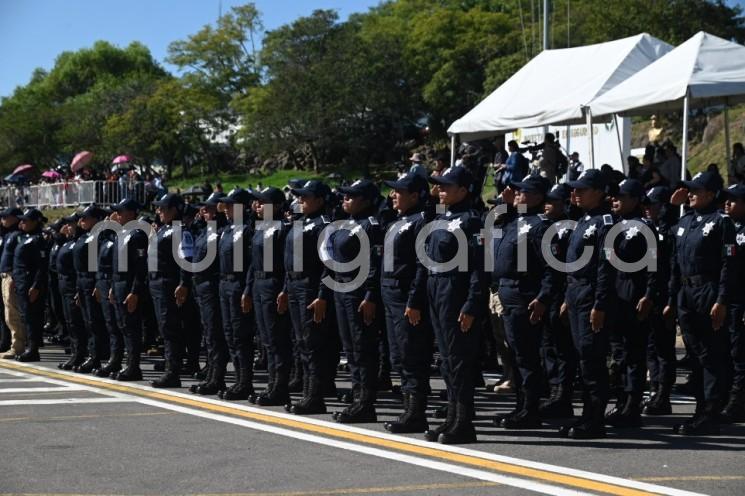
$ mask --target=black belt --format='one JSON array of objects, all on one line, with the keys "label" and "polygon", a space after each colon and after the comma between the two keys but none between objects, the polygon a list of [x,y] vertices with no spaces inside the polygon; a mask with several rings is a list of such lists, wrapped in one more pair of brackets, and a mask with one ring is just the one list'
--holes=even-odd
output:
[{"label": "black belt", "polygon": [[508,287],[515,288],[519,287],[521,282],[520,280],[504,278],[500,278],[498,286],[503,287]]},{"label": "black belt", "polygon": [[381,286],[383,287],[398,288],[406,287],[409,285],[405,285],[404,282],[397,279],[389,278],[382,278],[381,281]]},{"label": "black belt", "polygon": [[311,274],[302,272],[292,271],[286,273],[289,279],[292,280],[300,280],[304,279],[312,277],[311,276]]},{"label": "black belt", "polygon": [[281,275],[277,272],[271,271],[254,271],[253,275],[255,279],[273,279],[281,277],[279,276]]},{"label": "black belt", "polygon": [[240,281],[245,279],[245,276],[241,274],[221,274],[220,277],[222,280],[230,282]]},{"label": "black belt", "polygon": [[593,282],[590,278],[567,276],[567,280],[569,284],[592,284]]},{"label": "black belt", "polygon": [[681,279],[682,284],[688,286],[693,287],[697,287],[702,286],[708,283],[713,283],[717,281],[714,278],[701,275],[691,275],[689,276],[682,276]]},{"label": "black belt", "polygon": [[192,280],[195,285],[201,284],[201,283],[210,281],[211,282],[217,282],[218,278],[217,274],[212,274],[214,275],[194,275],[192,276]]},{"label": "black belt", "polygon": [[102,280],[111,280],[113,277],[111,273],[103,272],[98,272],[97,275],[97,279]]},{"label": "black belt", "polygon": [[149,272],[149,279],[151,280],[166,279],[179,279],[179,275],[177,274],[169,274],[162,272]]}]

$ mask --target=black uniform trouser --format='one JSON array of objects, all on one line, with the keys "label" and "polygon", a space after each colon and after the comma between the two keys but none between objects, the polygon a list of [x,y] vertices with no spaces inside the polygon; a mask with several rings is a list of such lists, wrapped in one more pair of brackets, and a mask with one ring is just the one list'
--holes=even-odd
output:
[{"label": "black uniform trouser", "polygon": [[577,364],[576,351],[573,344],[571,329],[560,318],[561,301],[553,302],[548,311],[547,323],[543,326],[542,355],[546,377],[551,386],[562,386],[570,392],[577,372]]},{"label": "black uniform trouser", "polygon": [[242,313],[241,300],[244,289],[244,282],[235,277],[228,277],[222,276],[219,284],[220,290],[220,304],[224,335],[230,354],[235,366],[252,370],[254,356],[254,324],[252,315]]},{"label": "black uniform trouser", "polygon": [[[65,336],[68,335],[67,322],[64,315],[63,305],[61,295],[59,288],[59,277],[57,272],[49,272],[49,305],[61,330],[61,335]],[[5,325],[4,317],[0,321],[4,327]],[[0,308],[2,308],[2,302],[0,302]]]},{"label": "black uniform trouser", "polygon": [[124,352],[124,337],[117,323],[114,308],[109,299],[109,292],[111,288],[111,278],[97,278],[96,284],[100,297],[99,303],[109,339],[110,352],[113,356]]},{"label": "black uniform trouser", "polygon": [[609,393],[609,379],[606,361],[608,346],[608,331],[607,327],[611,317],[607,312],[605,319],[606,327],[597,332],[593,331],[590,324],[590,314],[595,302],[595,287],[588,282],[570,282],[567,288],[566,297],[573,342],[577,353],[581,377],[584,385],[583,394],[583,416],[586,421],[597,423],[602,423],[607,405]]},{"label": "black uniform trouser", "polygon": [[187,297],[183,305],[179,309],[180,323],[185,348],[184,355],[191,360],[198,360],[201,351],[202,343],[202,334],[201,317],[199,313],[201,309],[197,307],[195,295],[190,285]]},{"label": "black uniform trouser", "polygon": [[716,301],[717,293],[716,283],[706,283],[699,286],[684,285],[678,295],[678,318],[683,336],[692,354],[692,381],[694,386],[697,403],[702,407],[705,402],[711,409],[720,406],[726,395],[727,351],[729,336],[725,328],[715,331],[712,327],[710,312],[713,305]]},{"label": "black uniform trouser", "polygon": [[295,338],[303,365],[304,373],[319,381],[324,381],[332,379],[333,375],[328,364],[337,349],[335,334],[332,324],[334,308],[333,301],[327,301],[326,319],[319,323],[313,322],[313,311],[306,308],[317,298],[320,281],[312,278],[303,278],[301,279],[289,279],[288,284],[288,290],[289,312]]},{"label": "black uniform trouser", "polygon": [[369,391],[377,392],[377,384],[379,359],[378,340],[378,325],[374,322],[370,325],[366,325],[363,320],[362,314],[358,309],[364,299],[366,288],[359,288],[353,291],[345,293],[335,292],[334,296],[339,334],[349,364],[351,379],[353,387],[358,385]]},{"label": "black uniform trouser", "polygon": [[75,297],[78,290],[75,275],[69,276],[62,274],[58,274],[58,287],[61,298],[63,311],[63,315],[69,334],[73,355],[81,358],[87,355],[88,345],[88,335],[85,329],[81,308],[75,302]]},{"label": "black uniform trouser", "polygon": [[729,316],[729,322],[730,352],[731,360],[730,387],[737,389],[745,389],[745,323],[743,323],[743,319],[745,311],[745,304],[741,303],[733,303],[728,306]]},{"label": "black uniform trouser", "polygon": [[0,343],[4,343],[10,346],[11,340],[11,335],[10,330],[5,321],[4,314],[4,306],[1,290],[0,293]]},{"label": "black uniform trouser", "polygon": [[136,310],[130,313],[127,309],[127,305],[124,302],[131,289],[131,285],[125,280],[115,280],[111,283],[115,301],[113,308],[117,326],[122,334],[126,350],[129,356],[139,358],[142,351],[143,341],[142,315],[144,304],[144,295],[141,293],[138,297],[138,304]]},{"label": "black uniform trouser", "polygon": [[660,309],[654,309],[649,316],[649,336],[647,348],[647,363],[652,383],[671,385],[675,383],[676,377],[676,330],[673,322],[665,319],[661,314]]},{"label": "black uniform trouser", "polygon": [[623,384],[626,393],[641,397],[645,388],[646,378],[646,350],[649,331],[649,319],[640,322],[637,318],[636,303],[623,300],[619,298],[617,302],[617,311],[614,312],[612,321],[607,324],[611,329],[611,333],[621,345],[621,357]]},{"label": "black uniform trouser", "polygon": [[196,300],[199,306],[199,311],[205,338],[210,363],[219,368],[224,368],[229,360],[229,353],[222,324],[222,320],[219,300],[220,296],[219,291],[219,280],[216,275],[214,278],[196,282],[194,284]]},{"label": "black uniform trouser", "polygon": [[478,372],[477,362],[480,339],[480,327],[476,321],[468,332],[462,332],[458,319],[468,293],[469,282],[467,273],[459,273],[458,275],[442,274],[431,274],[427,283],[427,291],[431,323],[441,358],[441,373],[447,388],[449,400],[473,406],[474,397],[475,379]]},{"label": "black uniform trouser", "polygon": [[107,330],[104,323],[101,307],[93,295],[96,284],[95,276],[78,273],[78,278],[77,282],[79,291],[78,294],[86,330],[89,337],[88,343],[89,349],[89,354],[93,359],[103,360],[109,358],[109,338]]},{"label": "black uniform trouser", "polygon": [[44,288],[40,288],[39,293],[35,301],[31,303],[28,293],[33,283],[28,277],[26,273],[20,273],[13,271],[13,279],[16,290],[18,309],[25,326],[27,341],[27,348],[31,350],[36,350],[40,345],[42,340],[44,317],[45,293]]},{"label": "black uniform trouser", "polygon": [[427,310],[423,309],[420,323],[416,326],[411,325],[408,318],[404,316],[408,301],[408,290],[409,284],[394,284],[400,281],[383,279],[381,291],[384,308],[390,355],[390,359],[393,370],[400,374],[402,392],[411,394],[426,395],[430,392],[429,384],[430,366],[432,355],[431,353],[433,338]]},{"label": "black uniform trouser", "polygon": [[286,313],[280,315],[277,311],[277,297],[282,289],[283,281],[271,276],[270,278],[255,279],[252,287],[253,305],[257,328],[262,344],[266,348],[268,370],[274,374],[288,376],[292,365],[293,354],[292,345],[290,316]]},{"label": "black uniform trouser", "polygon": [[164,342],[165,359],[170,371],[177,373],[180,372],[182,354],[184,349],[183,338],[181,331],[179,308],[176,304],[174,293],[180,282],[176,278],[159,277],[150,279],[149,285],[155,311],[159,332]]},{"label": "black uniform trouser", "polygon": [[503,308],[503,319],[506,337],[511,348],[515,359],[517,387],[522,390],[527,406],[537,407],[542,387],[542,381],[540,355],[540,347],[542,339],[542,323],[532,324],[530,320],[528,306],[537,293],[533,291],[529,292],[523,291],[513,283],[500,283],[498,292]]}]

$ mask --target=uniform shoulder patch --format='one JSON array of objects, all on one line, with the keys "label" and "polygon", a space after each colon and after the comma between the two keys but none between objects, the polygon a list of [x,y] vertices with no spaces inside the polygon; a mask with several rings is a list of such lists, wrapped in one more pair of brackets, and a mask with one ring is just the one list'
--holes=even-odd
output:
[{"label": "uniform shoulder patch", "polygon": [[321,218],[321,219],[324,224],[328,224],[330,223],[330,219],[326,215],[322,215]]},{"label": "uniform shoulder patch", "polygon": [[549,220],[547,216],[544,214],[538,214],[538,216],[537,216],[539,220],[544,221],[544,222]]},{"label": "uniform shoulder patch", "polygon": [[377,218],[373,216],[370,216],[368,219],[371,225],[376,226],[380,225],[379,224],[379,222]]},{"label": "uniform shoulder patch", "polygon": [[612,215],[608,214],[604,214],[603,217],[603,221],[604,225],[610,225],[614,224]]}]

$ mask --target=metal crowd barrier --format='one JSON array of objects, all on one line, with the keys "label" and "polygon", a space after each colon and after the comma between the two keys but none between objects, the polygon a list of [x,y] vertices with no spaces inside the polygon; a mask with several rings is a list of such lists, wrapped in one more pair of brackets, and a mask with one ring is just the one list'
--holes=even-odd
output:
[{"label": "metal crowd barrier", "polygon": [[104,181],[81,181],[79,182],[65,182],[24,186],[8,186],[0,187],[0,202],[4,207],[13,206],[42,208],[69,207],[94,203],[105,206],[117,203],[123,199],[133,199],[144,205],[149,201],[155,192],[148,194],[145,182],[141,181],[124,183]]}]

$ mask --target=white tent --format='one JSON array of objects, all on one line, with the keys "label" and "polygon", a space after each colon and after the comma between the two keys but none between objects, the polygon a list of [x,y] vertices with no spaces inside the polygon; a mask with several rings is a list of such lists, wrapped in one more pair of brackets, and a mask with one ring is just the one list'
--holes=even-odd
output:
[{"label": "white tent", "polygon": [[[634,115],[670,110],[682,109],[684,113],[681,176],[686,172],[688,111],[691,106],[701,107],[724,104],[729,105],[745,101],[745,47],[704,32],[699,32],[666,55],[609,91],[593,100],[589,105],[592,116],[613,114]],[[729,163],[729,136],[727,112],[725,107],[725,135],[727,158]]]},{"label": "white tent", "polygon": [[669,45],[645,33],[636,36],[599,44],[573,48],[543,51],[464,116],[453,123],[448,130],[449,135],[459,135],[466,141],[484,138],[523,127],[535,127],[550,124],[585,122],[583,107],[596,97],[603,94],[673,49]]}]

